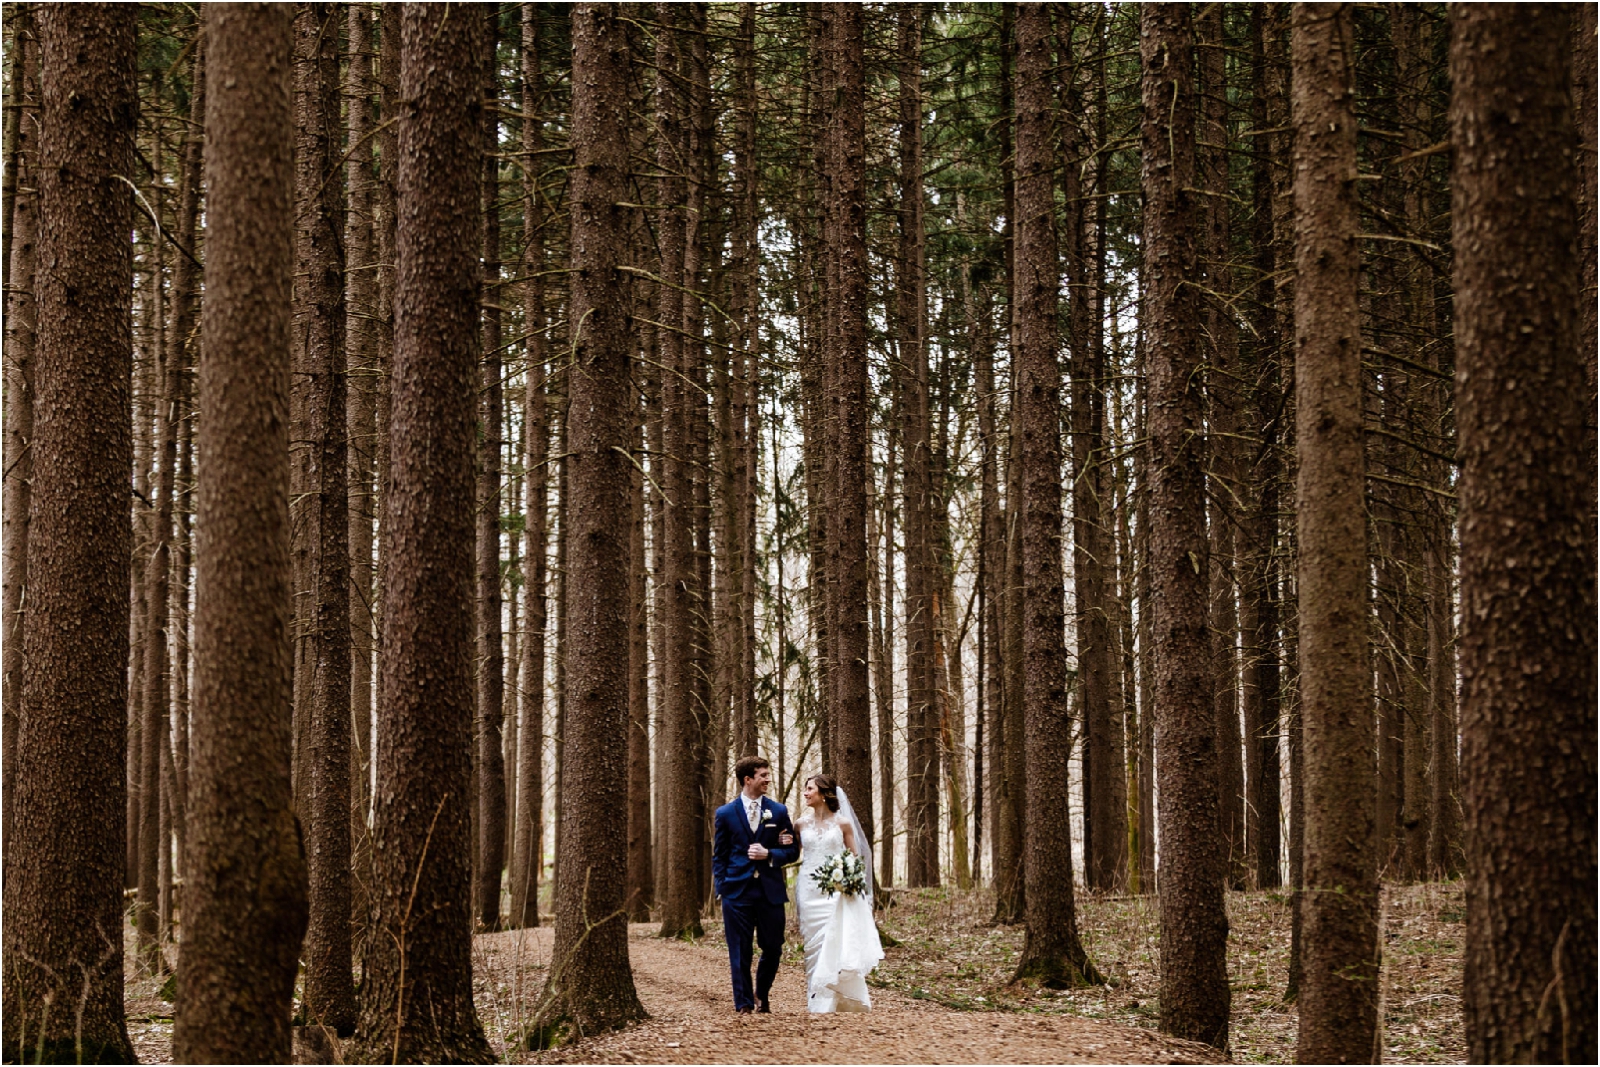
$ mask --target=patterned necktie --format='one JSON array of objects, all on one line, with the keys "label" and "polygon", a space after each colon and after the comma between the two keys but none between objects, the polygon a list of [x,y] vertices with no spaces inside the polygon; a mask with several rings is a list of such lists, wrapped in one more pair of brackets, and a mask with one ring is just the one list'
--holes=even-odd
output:
[{"label": "patterned necktie", "polygon": [[751,831],[755,832],[758,826],[759,801],[746,800],[747,818]]}]

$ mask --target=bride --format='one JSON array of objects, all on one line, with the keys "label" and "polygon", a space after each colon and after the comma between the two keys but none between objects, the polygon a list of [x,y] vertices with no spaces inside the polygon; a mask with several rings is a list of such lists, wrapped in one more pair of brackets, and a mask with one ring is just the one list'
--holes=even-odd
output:
[{"label": "bride", "polygon": [[[808,1010],[813,1013],[870,1011],[871,1004],[865,978],[884,956],[872,913],[872,848],[844,792],[831,776],[818,774],[807,780],[802,794],[808,809],[795,823],[803,851],[796,886],[797,909],[805,951],[808,986]],[[813,876],[826,859],[848,850],[860,858],[865,868],[865,894],[827,893]]]}]

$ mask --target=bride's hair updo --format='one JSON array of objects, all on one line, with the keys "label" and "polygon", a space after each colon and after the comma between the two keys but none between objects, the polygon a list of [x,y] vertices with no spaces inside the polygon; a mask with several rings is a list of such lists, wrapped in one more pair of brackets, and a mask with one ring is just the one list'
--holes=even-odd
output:
[{"label": "bride's hair updo", "polygon": [[836,779],[826,774],[817,774],[808,779],[817,789],[822,796],[829,811],[835,813],[839,811],[839,802],[837,792],[838,787]]}]

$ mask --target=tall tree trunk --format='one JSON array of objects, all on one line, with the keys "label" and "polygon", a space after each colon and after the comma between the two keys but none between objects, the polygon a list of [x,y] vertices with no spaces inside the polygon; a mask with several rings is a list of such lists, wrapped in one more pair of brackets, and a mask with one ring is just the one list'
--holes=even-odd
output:
[{"label": "tall tree trunk", "polygon": [[[1422,558],[1426,663],[1423,685],[1427,695],[1426,715],[1430,794],[1427,807],[1428,863],[1432,876],[1454,877],[1461,871],[1461,830],[1457,751],[1456,683],[1457,675],[1453,596],[1455,500],[1428,493],[1422,500],[1423,515],[1419,549]],[[1434,51],[1430,21],[1406,5],[1397,5],[1393,16],[1397,69],[1404,90],[1397,94],[1409,160],[1402,171],[1405,181],[1404,211],[1412,233],[1426,235],[1433,224],[1425,157],[1417,156],[1432,140],[1435,110],[1429,84]],[[1409,248],[1411,320],[1420,336],[1411,351],[1413,362],[1437,373],[1416,377],[1421,394],[1417,414],[1425,431],[1443,440],[1449,434],[1445,422],[1451,412],[1451,398],[1439,329],[1434,265],[1418,246]],[[1423,456],[1420,464],[1427,484],[1444,487],[1452,472],[1438,457]]]},{"label": "tall tree trunk", "polygon": [[740,6],[739,41],[735,56],[743,104],[738,121],[738,137],[735,146],[736,227],[735,244],[736,262],[735,305],[743,382],[742,403],[744,429],[740,505],[742,510],[741,643],[742,659],[736,695],[736,718],[748,731],[753,751],[759,748],[756,699],[758,641],[756,623],[759,554],[757,522],[761,431],[760,382],[761,304],[759,227],[761,222],[760,173],[757,143],[759,98],[754,63],[757,5],[749,2]]},{"label": "tall tree trunk", "polygon": [[[1008,395],[1005,502],[997,506],[996,587],[995,675],[998,686],[993,767],[996,777],[994,851],[995,923],[1015,924],[1024,916],[1024,886],[1021,861],[1021,831],[1024,779],[1020,611],[1021,567],[1017,520],[1020,515],[1016,413],[1015,341],[1016,337],[1015,193],[1013,144],[1014,100],[1012,69],[1015,5],[1002,5],[999,25],[1000,109],[999,128],[1004,216],[1003,232],[1006,278],[1011,297],[1006,301],[1003,335],[1012,358]],[[994,444],[997,484],[999,477],[999,431],[997,415]]]},{"label": "tall tree trunk", "polygon": [[345,1036],[354,1030],[357,1011],[351,978],[350,893],[350,645],[346,375],[343,236],[344,212],[339,157],[340,95],[338,33],[332,4],[302,4],[297,8],[295,90],[297,118],[296,165],[296,332],[300,339],[303,381],[305,522],[309,547],[308,601],[302,608],[304,636],[299,667],[308,680],[295,688],[308,700],[300,714],[298,765],[305,776],[298,787],[306,799],[310,922],[306,937],[306,980],[304,997],[309,1017]]},{"label": "tall tree trunk", "polygon": [[[168,534],[158,521],[163,510],[170,526],[170,498],[165,510],[158,502],[166,440],[170,435],[170,395],[167,378],[170,362],[166,356],[165,244],[157,237],[151,250],[151,299],[145,325],[152,335],[146,357],[151,366],[148,405],[149,425],[141,428],[148,436],[148,485],[143,502],[151,506],[141,509],[145,538],[139,549],[142,567],[141,583],[134,593],[136,610],[144,613],[142,623],[134,627],[140,642],[133,647],[130,674],[140,688],[133,696],[140,723],[138,749],[131,754],[136,764],[136,779],[131,785],[139,794],[136,898],[134,912],[140,968],[145,975],[159,974],[158,916],[159,876],[160,751],[167,723],[165,705],[168,572],[158,564],[167,562]],[[158,135],[154,147],[154,168],[158,174],[164,170],[163,145]],[[160,613],[153,617],[153,600],[158,597],[162,602]],[[164,196],[157,195],[156,211],[159,216]]]},{"label": "tall tree trunk", "polygon": [[121,886],[125,845],[116,832],[125,807],[124,752],[127,693],[131,531],[129,520],[132,250],[128,238],[133,198],[121,176],[131,173],[136,114],[135,11],[127,6],[98,5],[38,10],[42,62],[37,266],[36,409],[24,655],[23,689],[13,782],[5,803],[13,807],[4,878],[4,1046],[9,1057],[129,1063],[133,1055],[124,1021]]},{"label": "tall tree trunk", "polygon": [[511,903],[507,925],[512,929],[538,926],[538,885],[543,863],[543,756],[547,614],[548,406],[546,390],[550,346],[545,331],[545,203],[540,189],[544,91],[538,6],[524,3],[521,10],[524,215],[523,274],[528,279],[523,289],[526,372],[524,434],[526,494],[523,646],[518,744],[515,835],[510,881]]},{"label": "tall tree trunk", "polygon": [[756,4],[739,4],[739,26],[733,49],[738,99],[735,129],[732,312],[735,319],[734,389],[739,390],[732,419],[739,441],[731,460],[737,463],[734,520],[737,524],[738,560],[732,578],[739,583],[736,644],[741,658],[734,675],[732,740],[735,758],[758,751],[754,684],[754,582],[755,566],[754,517],[757,469],[753,461],[759,411],[756,390],[759,360],[760,274],[758,233],[759,209],[757,138],[758,97],[755,64]]},{"label": "tall tree trunk", "polygon": [[705,309],[700,294],[708,289],[722,242],[712,217],[715,202],[707,194],[715,161],[707,35],[707,3],[688,5],[687,47],[682,79],[687,83],[688,123],[684,170],[688,180],[684,205],[686,227],[682,292],[685,372],[689,385],[689,474],[692,485],[693,546],[691,703],[696,723],[694,806],[692,816],[695,826],[694,877],[698,902],[711,899],[712,794],[721,786],[726,762],[725,709],[714,707],[714,681],[718,675],[717,606],[713,577],[711,481],[712,477],[711,423],[708,353],[705,337]]},{"label": "tall tree trunk", "polygon": [[[980,464],[980,573],[981,601],[980,684],[986,709],[986,737],[979,747],[985,757],[991,784],[988,789],[990,870],[997,897],[1002,884],[1004,859],[1016,846],[1008,840],[1001,840],[1011,832],[1009,813],[1002,810],[1011,788],[1003,761],[1008,738],[1005,716],[1005,671],[1003,629],[1005,569],[1005,524],[998,493],[998,458],[1000,451],[993,346],[987,338],[988,308],[984,306],[986,336],[976,352],[976,380],[981,457]],[[976,785],[982,796],[983,783]]]},{"label": "tall tree trunk", "polygon": [[352,919],[363,924],[367,913],[367,870],[370,865],[370,840],[367,829],[373,708],[374,594],[374,473],[378,363],[378,323],[382,320],[377,272],[382,261],[374,258],[374,206],[376,202],[373,145],[372,69],[373,15],[370,5],[353,4],[348,7],[347,57],[348,135],[347,186],[348,208],[345,233],[346,287],[347,414],[350,581],[351,696],[350,814]]},{"label": "tall tree trunk", "polygon": [[[4,261],[8,272],[4,288],[5,328],[4,351],[5,419],[3,460],[4,496],[3,606],[0,610],[3,650],[3,785],[7,797],[14,797],[22,689],[23,641],[32,482],[36,322],[34,293],[38,223],[38,47],[31,16],[19,13],[14,29],[12,91],[17,107],[7,118],[11,152],[6,164],[6,181],[17,183],[6,213]],[[4,804],[3,846],[9,854],[15,803]]]},{"label": "tall tree trunk", "polygon": [[[626,907],[630,922],[649,922],[654,893],[651,824],[650,708],[648,678],[648,647],[647,576],[644,529],[645,520],[642,471],[636,464],[631,472],[628,563],[629,569],[629,616],[627,760],[627,882]],[[635,423],[630,429],[630,450],[636,454],[643,450],[638,419],[642,411],[636,403],[630,407]]]},{"label": "tall tree trunk", "polygon": [[830,575],[835,592],[835,657],[830,669],[833,694],[829,715],[834,731],[834,772],[840,787],[855,795],[852,804],[869,839],[874,835],[874,817],[868,672],[866,492],[867,464],[867,294],[864,13],[853,3],[835,4],[833,23],[838,86],[834,117],[837,127],[831,190],[833,201],[831,254],[837,259],[837,334],[830,348],[831,380],[829,415],[836,421],[838,447],[834,458],[835,490],[827,532],[836,552],[837,570]]},{"label": "tall tree trunk", "polygon": [[[170,668],[169,645],[181,640],[184,613],[171,611],[173,519],[186,382],[190,365],[188,345],[194,322],[194,301],[197,285],[195,263],[181,252],[173,264],[171,298],[164,348],[166,355],[159,427],[161,446],[157,468],[155,542],[149,563],[147,642],[145,677],[147,707],[155,709],[156,773],[167,798],[154,839],[162,903],[159,941],[167,939],[169,909],[166,905],[171,876],[172,846],[170,827],[183,820],[184,808],[177,786],[172,743],[178,728],[187,730],[186,721],[174,722],[169,719],[170,698],[177,681]],[[191,115],[197,126],[186,140],[180,171],[177,242],[186,252],[194,250],[202,180],[201,135],[204,113],[203,44],[197,43],[192,72]],[[176,632],[169,635],[169,617],[175,614]]]},{"label": "tall tree trunk", "polygon": [[[1075,680],[1083,735],[1084,842],[1086,883],[1092,888],[1113,889],[1121,885],[1126,860],[1125,789],[1121,763],[1120,722],[1113,733],[1109,615],[1106,610],[1105,545],[1103,516],[1104,352],[1099,340],[1101,325],[1096,316],[1093,240],[1092,200],[1085,199],[1083,158],[1088,140],[1081,116],[1085,102],[1075,76],[1070,76],[1057,90],[1062,103],[1061,144],[1063,197],[1067,204],[1065,257],[1072,284],[1069,293],[1069,333],[1072,356],[1071,407],[1074,602],[1078,668]],[[1069,18],[1057,18],[1057,63],[1078,65],[1072,54],[1072,24]]]},{"label": "tall tree trunk", "polygon": [[629,563],[632,431],[630,288],[621,270],[627,224],[628,138],[612,128],[626,113],[630,60],[626,32],[614,6],[581,4],[573,13],[573,60],[572,315],[587,326],[575,339],[573,366],[584,371],[570,376],[569,481],[569,580],[571,702],[567,719],[567,780],[576,786],[564,805],[556,895],[556,928],[546,1009],[534,1023],[536,1047],[554,1046],[569,1029],[588,1033],[615,1028],[644,1017],[629,968],[625,906],[627,854],[617,847],[616,813],[625,804],[627,751],[615,742],[628,730],[628,678],[618,667],[629,656]]},{"label": "tall tree trunk", "polygon": [[1195,193],[1195,108],[1192,19],[1186,5],[1162,3],[1141,8],[1145,278],[1151,455],[1150,540],[1156,731],[1160,800],[1162,959],[1161,1026],[1164,1032],[1227,1047],[1230,997],[1226,967],[1227,918],[1224,906],[1224,856],[1218,851],[1219,763],[1207,615],[1207,543],[1204,525],[1205,457],[1196,341],[1200,335],[1197,248],[1200,226]]},{"label": "tall tree trunk", "polygon": [[[1600,271],[1600,217],[1600,204],[1597,200],[1597,107],[1600,103],[1596,52],[1597,14],[1593,7],[1581,6],[1569,9],[1573,14],[1572,104],[1578,142],[1578,248],[1582,285],[1578,307],[1578,343],[1584,356],[1586,394],[1585,438],[1587,507],[1590,525],[1596,521],[1597,483],[1597,371],[1600,343],[1597,339],[1597,275]],[[1435,730],[1435,736],[1448,731],[1441,728]]]},{"label": "tall tree trunk", "polygon": [[[1057,809],[1069,786],[1068,747],[1061,742],[1069,733],[1062,555],[1060,372],[1056,359],[1058,263],[1051,170],[1049,15],[1042,4],[1024,3],[1017,10],[1016,173],[1016,404],[1021,476],[1020,536],[1025,584],[1021,591],[1023,611],[1025,808],[1039,814]],[[1103,981],[1079,942],[1072,881],[1070,824],[1066,818],[1040,817],[1028,820],[1022,844],[1026,905],[1026,937],[1016,976],[1056,988]]]},{"label": "tall tree trunk", "polygon": [[1137,443],[1133,457],[1134,499],[1136,533],[1129,546],[1132,553],[1138,616],[1135,634],[1137,649],[1137,700],[1139,707],[1138,818],[1140,885],[1143,892],[1158,891],[1155,844],[1157,813],[1155,807],[1155,746],[1156,714],[1154,697],[1157,654],[1153,638],[1150,515],[1152,449],[1149,440],[1149,357],[1144,341],[1145,317],[1141,310],[1135,344],[1135,405],[1133,438]]},{"label": "tall tree trunk", "polygon": [[[1280,666],[1278,647],[1279,611],[1277,596],[1279,480],[1281,467],[1279,454],[1283,401],[1278,384],[1281,330],[1276,309],[1274,198],[1274,139],[1263,137],[1256,150],[1252,179],[1256,296],[1248,380],[1252,379],[1251,416],[1260,435],[1247,484],[1253,487],[1245,526],[1244,573],[1241,582],[1241,625],[1244,659],[1241,675],[1247,787],[1246,834],[1256,888],[1274,888],[1281,883]],[[1279,21],[1269,4],[1251,9],[1255,48],[1252,123],[1259,130],[1284,120],[1282,80],[1277,71]]]},{"label": "tall tree trunk", "polygon": [[[1023,503],[1022,457],[1015,336],[1013,324],[1012,386],[1010,400],[1005,526],[1005,556],[1003,626],[1004,703],[1002,709],[1004,741],[1002,752],[1006,788],[1000,797],[1001,847],[997,881],[995,922],[1008,924],[1026,921],[1026,883],[1024,875],[1024,813],[1028,772],[1025,743],[1024,570],[1022,535]],[[1012,313],[1015,318],[1016,298],[1012,297]]]},{"label": "tall tree trunk", "polygon": [[[887,428],[884,491],[880,501],[875,493],[869,503],[869,565],[874,693],[878,739],[877,790],[880,805],[877,826],[881,854],[873,871],[879,885],[888,889],[894,882],[894,809],[895,755],[894,736],[893,573],[893,498],[896,464],[896,435],[892,425]],[[877,562],[880,537],[883,551],[882,563]]]},{"label": "tall tree trunk", "polygon": [[[389,544],[386,520],[391,448],[392,380],[396,276],[398,165],[398,118],[401,109],[399,91],[401,5],[390,0],[379,5],[379,124],[374,135],[380,152],[374,214],[375,242],[378,261],[378,297],[374,463],[376,540],[372,603],[374,642],[374,721],[385,661],[383,641],[383,592],[387,583]],[[372,843],[371,816],[372,801],[369,796],[364,846],[369,856]],[[368,748],[368,761],[375,764],[376,737],[374,728]],[[370,860],[362,872],[370,886],[372,873]]]},{"label": "tall tree trunk", "polygon": [[411,1061],[486,1062],[492,1056],[474,1011],[471,980],[470,782],[472,731],[473,434],[476,368],[474,336],[477,325],[480,115],[479,25],[442,9],[407,4],[402,15],[400,98],[412,103],[399,125],[397,267],[391,437],[385,544],[389,559],[383,616],[384,669],[381,686],[374,821],[374,929],[367,942],[361,1003],[361,1040],[369,1056]]},{"label": "tall tree trunk", "polygon": [[4,155],[4,176],[0,188],[0,221],[4,228],[0,241],[0,286],[9,293],[12,273],[13,228],[19,192],[23,189],[21,173],[31,167],[32,145],[36,128],[24,131],[24,111],[37,111],[38,103],[37,40],[34,34],[28,5],[18,4],[6,17],[11,35],[11,67],[6,81]]},{"label": "tall tree trunk", "polygon": [[[694,552],[691,402],[686,385],[686,347],[683,336],[686,230],[684,214],[679,208],[686,198],[685,172],[689,163],[686,103],[678,83],[680,31],[676,4],[657,4],[661,24],[656,49],[657,164],[662,174],[657,238],[661,254],[656,316],[662,327],[658,333],[662,380],[664,477],[663,616],[658,623],[665,632],[661,711],[668,762],[660,768],[665,790],[667,880],[661,905],[662,937],[701,934],[698,867],[700,779],[696,754],[700,741],[695,705]],[[616,30],[596,12],[590,12],[597,44]]]},{"label": "tall tree trunk", "polygon": [[1349,4],[1294,4],[1292,22],[1296,298],[1295,305],[1298,469],[1296,490],[1301,698],[1306,800],[1302,914],[1304,946],[1297,1056],[1302,1062],[1371,1062],[1381,1057],[1377,1013],[1379,972],[1375,736],[1368,646],[1365,481],[1361,386],[1356,183],[1355,54]]},{"label": "tall tree trunk", "polygon": [[1595,544],[1587,494],[1584,359],[1577,310],[1582,277],[1577,251],[1579,185],[1571,128],[1571,8],[1452,7],[1450,126],[1456,153],[1452,192],[1461,474],[1462,774],[1467,850],[1467,921],[1463,1007],[1471,1056],[1483,1062],[1587,1062],[1596,1056]]},{"label": "tall tree trunk", "polygon": [[938,885],[938,830],[930,809],[930,794],[937,791],[937,753],[931,734],[931,708],[933,701],[931,599],[936,588],[931,541],[931,514],[934,504],[930,475],[928,360],[924,334],[927,317],[922,162],[922,11],[913,4],[897,9],[899,63],[899,257],[897,261],[896,303],[905,449],[904,502],[905,517],[908,842],[908,883],[913,886]]},{"label": "tall tree trunk", "polygon": [[299,950],[308,920],[306,870],[291,794],[292,597],[289,436],[291,286],[294,252],[291,81],[292,23],[288,6],[231,4],[213,7],[207,16],[209,87],[206,116],[207,270],[200,357],[198,450],[203,458],[197,505],[197,526],[210,533],[199,542],[195,636],[196,684],[190,803],[191,834],[186,862],[174,1053],[179,1062],[287,1062]]},{"label": "tall tree trunk", "polygon": [[[504,666],[500,547],[500,516],[502,512],[502,454],[504,441],[499,277],[500,273],[499,166],[499,118],[493,110],[484,111],[481,172],[483,293],[480,315],[481,362],[476,530],[477,636],[477,850],[475,908],[478,925],[491,930],[499,928],[507,798],[503,749]],[[498,7],[483,9],[482,71],[484,100],[495,102],[498,96]]]},{"label": "tall tree trunk", "polygon": [[1202,9],[1199,29],[1205,45],[1200,54],[1202,117],[1201,143],[1209,146],[1199,160],[1203,187],[1209,192],[1204,204],[1206,238],[1203,265],[1207,287],[1213,295],[1204,307],[1210,366],[1207,374],[1208,434],[1211,464],[1208,494],[1210,555],[1209,603],[1219,767],[1220,824],[1229,887],[1243,889],[1246,881],[1244,778],[1239,708],[1237,580],[1235,558],[1236,506],[1242,489],[1236,468],[1238,428],[1238,329],[1233,310],[1222,298],[1233,294],[1229,160],[1228,92],[1223,11],[1220,5]]},{"label": "tall tree trunk", "polygon": [[[143,682],[145,659],[143,629],[147,619],[146,557],[150,547],[153,516],[147,506],[135,506],[133,517],[133,541],[130,574],[129,661],[127,665],[128,727],[126,754],[126,887],[137,891],[142,875],[140,848],[143,836],[141,812],[143,794],[145,686]],[[161,270],[146,269],[135,340],[132,397],[133,423],[133,497],[142,505],[150,501],[150,459],[154,446],[152,413],[160,363],[156,352],[162,333],[156,316],[163,299]]]}]

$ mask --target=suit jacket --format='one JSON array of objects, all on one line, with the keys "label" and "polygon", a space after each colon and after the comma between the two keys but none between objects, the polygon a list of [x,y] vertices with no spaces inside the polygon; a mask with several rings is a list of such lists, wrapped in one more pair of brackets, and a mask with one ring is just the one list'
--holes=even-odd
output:
[{"label": "suit jacket", "polygon": [[[799,860],[799,843],[785,806],[765,797],[761,798],[762,820],[756,832],[750,830],[742,795],[716,810],[714,821],[713,872],[715,892],[726,901],[737,900],[754,890],[770,903],[780,904],[788,900],[783,868]],[[769,858],[759,861],[750,860],[748,854],[749,845],[759,842],[769,850]],[[779,845],[779,837],[784,832],[790,833],[793,843],[787,846]]]}]

